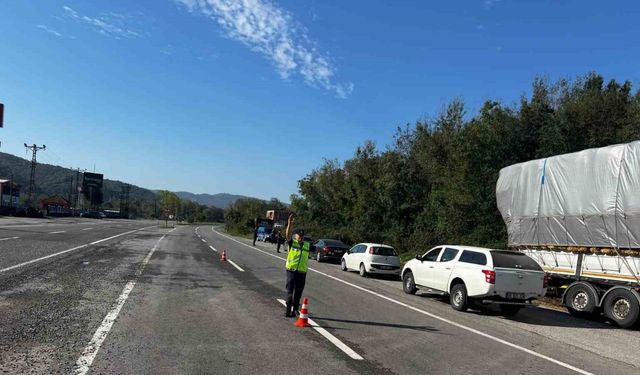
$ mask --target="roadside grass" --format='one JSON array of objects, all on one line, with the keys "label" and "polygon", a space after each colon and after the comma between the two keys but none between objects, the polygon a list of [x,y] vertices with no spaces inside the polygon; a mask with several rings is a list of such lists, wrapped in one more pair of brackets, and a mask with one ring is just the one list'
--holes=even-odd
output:
[{"label": "roadside grass", "polygon": [[227,234],[234,236],[252,240],[253,238],[253,234],[251,233],[246,233],[234,230],[227,231],[224,227],[222,225],[216,228],[216,229]]}]

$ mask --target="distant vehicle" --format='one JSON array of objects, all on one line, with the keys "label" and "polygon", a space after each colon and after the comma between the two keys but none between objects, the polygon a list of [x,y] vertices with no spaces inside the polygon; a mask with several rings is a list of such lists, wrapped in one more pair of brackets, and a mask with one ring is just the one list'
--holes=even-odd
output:
[{"label": "distant vehicle", "polygon": [[30,207],[23,210],[20,210],[16,211],[15,216],[18,217],[42,218],[44,217],[41,211],[38,210]]},{"label": "distant vehicle", "polygon": [[406,263],[402,271],[403,289],[407,294],[415,294],[418,288],[425,288],[431,292],[450,295],[451,306],[457,311],[465,311],[472,302],[489,303],[497,303],[503,314],[514,315],[529,302],[546,294],[546,276],[541,267],[532,259],[521,252],[480,248],[475,247],[443,245],[436,247]]},{"label": "distant vehicle", "polygon": [[341,262],[342,271],[354,270],[359,271],[360,276],[365,277],[370,274],[374,274],[400,276],[400,261],[397,253],[393,247],[384,244],[366,243],[362,243],[354,246],[343,255]]},{"label": "distant vehicle", "polygon": [[102,213],[108,218],[120,218],[121,216],[121,214],[119,210],[104,210],[100,212]]},{"label": "distant vehicle", "polygon": [[104,216],[104,214],[101,215],[101,213],[97,211],[85,211],[81,213],[80,212],[80,217],[87,218],[102,219]]},{"label": "distant vehicle", "polygon": [[328,239],[318,239],[314,244],[315,250],[309,255],[314,258],[319,262],[327,260],[332,261],[339,261],[349,248],[345,244],[338,240]]},{"label": "distant vehicle", "polygon": [[272,231],[272,229],[268,227],[260,226],[259,228],[258,226],[257,241],[261,241],[266,242]]}]

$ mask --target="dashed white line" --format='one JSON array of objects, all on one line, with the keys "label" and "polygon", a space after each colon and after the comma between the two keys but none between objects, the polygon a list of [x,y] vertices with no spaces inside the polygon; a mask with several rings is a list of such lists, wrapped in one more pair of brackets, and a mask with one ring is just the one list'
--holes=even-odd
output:
[{"label": "dashed white line", "polygon": [[0,238],[0,241],[4,241],[9,240],[17,239],[21,238],[16,236],[14,237]]},{"label": "dashed white line", "polygon": [[2,269],[0,269],[0,273],[1,273],[15,269],[31,264],[47,259],[51,258],[70,252],[84,248],[90,245],[96,244],[105,241],[139,231],[155,227],[154,226],[150,226],[148,227],[142,228],[135,230],[130,231],[113,236],[87,244],[82,245],[42,257],[25,262]]},{"label": "dashed white line", "polygon": [[127,300],[129,295],[135,286],[138,278],[143,272],[145,267],[161,242],[174,228],[162,236],[156,243],[141,263],[136,272],[133,279],[128,282],[119,296],[114,306],[105,317],[93,336],[90,342],[85,348],[76,363],[74,374],[83,375],[87,373],[99,350],[118,316],[121,309]]},{"label": "dashed white line", "polygon": [[[358,360],[364,360],[364,358],[357,353],[337,338],[320,326],[314,321],[310,318],[308,318],[308,322],[314,329],[346,354],[353,359]],[[286,302],[282,299],[278,299],[276,300],[286,307]]]},{"label": "dashed white line", "polygon": [[66,231],[56,231],[52,232],[49,232],[49,234],[55,234],[66,233]]},{"label": "dashed white line", "polygon": [[148,227],[147,227],[130,231],[126,232],[116,235],[106,238],[92,242],[89,244],[93,245],[106,241],[122,236],[139,231],[151,228],[155,227],[154,226],[150,226]]},{"label": "dashed white line", "polygon": [[[317,273],[349,286],[378,297],[387,301],[409,309],[437,320],[497,342],[539,358],[558,365],[565,368],[584,375],[595,375],[592,373],[548,356],[499,338],[478,330],[426,311],[394,299],[368,289],[333,276],[309,267],[310,271]],[[251,249],[281,260],[286,262],[286,259],[279,257],[275,255],[251,246],[219,232],[212,228],[214,232],[226,238],[238,243]]]},{"label": "dashed white line", "polygon": [[215,252],[217,252],[219,251],[212,246],[209,246],[211,249],[212,250]]},{"label": "dashed white line", "polygon": [[228,262],[241,272],[244,272],[244,270],[234,262],[232,260],[228,259],[226,259],[227,261]]},{"label": "dashed white line", "polygon": [[202,242],[206,243],[207,241],[205,239],[201,239]]},{"label": "dashed white line", "polygon": [[91,230],[94,228],[90,227],[92,228],[87,228],[81,229],[84,231]]}]

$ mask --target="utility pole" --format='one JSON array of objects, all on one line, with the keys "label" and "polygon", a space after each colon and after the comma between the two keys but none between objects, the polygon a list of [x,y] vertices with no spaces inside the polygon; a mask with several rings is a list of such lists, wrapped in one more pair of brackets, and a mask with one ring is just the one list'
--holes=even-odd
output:
[{"label": "utility pole", "polygon": [[31,171],[28,195],[28,203],[30,207],[34,207],[33,203],[35,191],[35,174],[37,162],[37,152],[41,150],[45,150],[47,145],[39,146],[35,144],[30,146],[25,143],[24,142],[24,146],[28,149],[32,151]]},{"label": "utility pole", "polygon": [[72,205],[73,187],[73,177],[72,175],[68,177],[69,183],[69,191],[67,199],[69,203],[69,205]]},{"label": "utility pole", "polygon": [[80,196],[79,192],[80,188],[80,173],[86,171],[86,169],[83,169],[77,168],[76,173],[76,179],[75,194],[74,198],[75,204],[75,210],[77,211],[79,208],[79,200]]},{"label": "utility pole", "polygon": [[125,184],[121,186],[120,201],[120,214],[121,218],[129,219],[129,200],[130,186],[129,184]]}]

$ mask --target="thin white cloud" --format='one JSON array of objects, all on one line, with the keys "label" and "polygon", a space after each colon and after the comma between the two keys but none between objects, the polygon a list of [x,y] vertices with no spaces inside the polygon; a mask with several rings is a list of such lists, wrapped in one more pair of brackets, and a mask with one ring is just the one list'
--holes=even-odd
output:
[{"label": "thin white cloud", "polygon": [[106,36],[109,36],[117,38],[137,38],[142,36],[141,34],[126,27],[124,23],[126,17],[123,15],[112,13],[105,14],[97,17],[90,17],[79,13],[75,10],[65,5],[63,8],[67,16],[68,17],[78,22],[86,24],[90,26],[98,32]]},{"label": "thin white cloud", "polygon": [[36,27],[43,31],[54,35],[58,37],[62,37],[63,36],[62,34],[46,25],[42,24],[40,24]]},{"label": "thin white cloud", "polygon": [[347,98],[352,92],[354,87],[353,83],[335,83],[335,77],[336,69],[326,55],[321,54],[307,36],[305,31],[294,20],[292,14],[269,0],[174,0],[185,6],[192,13],[199,13],[216,21],[225,31],[227,36],[241,42],[253,50],[260,53],[272,62],[282,78],[286,79],[295,74],[300,75],[307,84],[316,87],[321,87],[333,93],[340,98]]},{"label": "thin white cloud", "polygon": [[491,8],[496,4],[502,0],[485,0],[483,1],[485,8],[489,9]]}]

